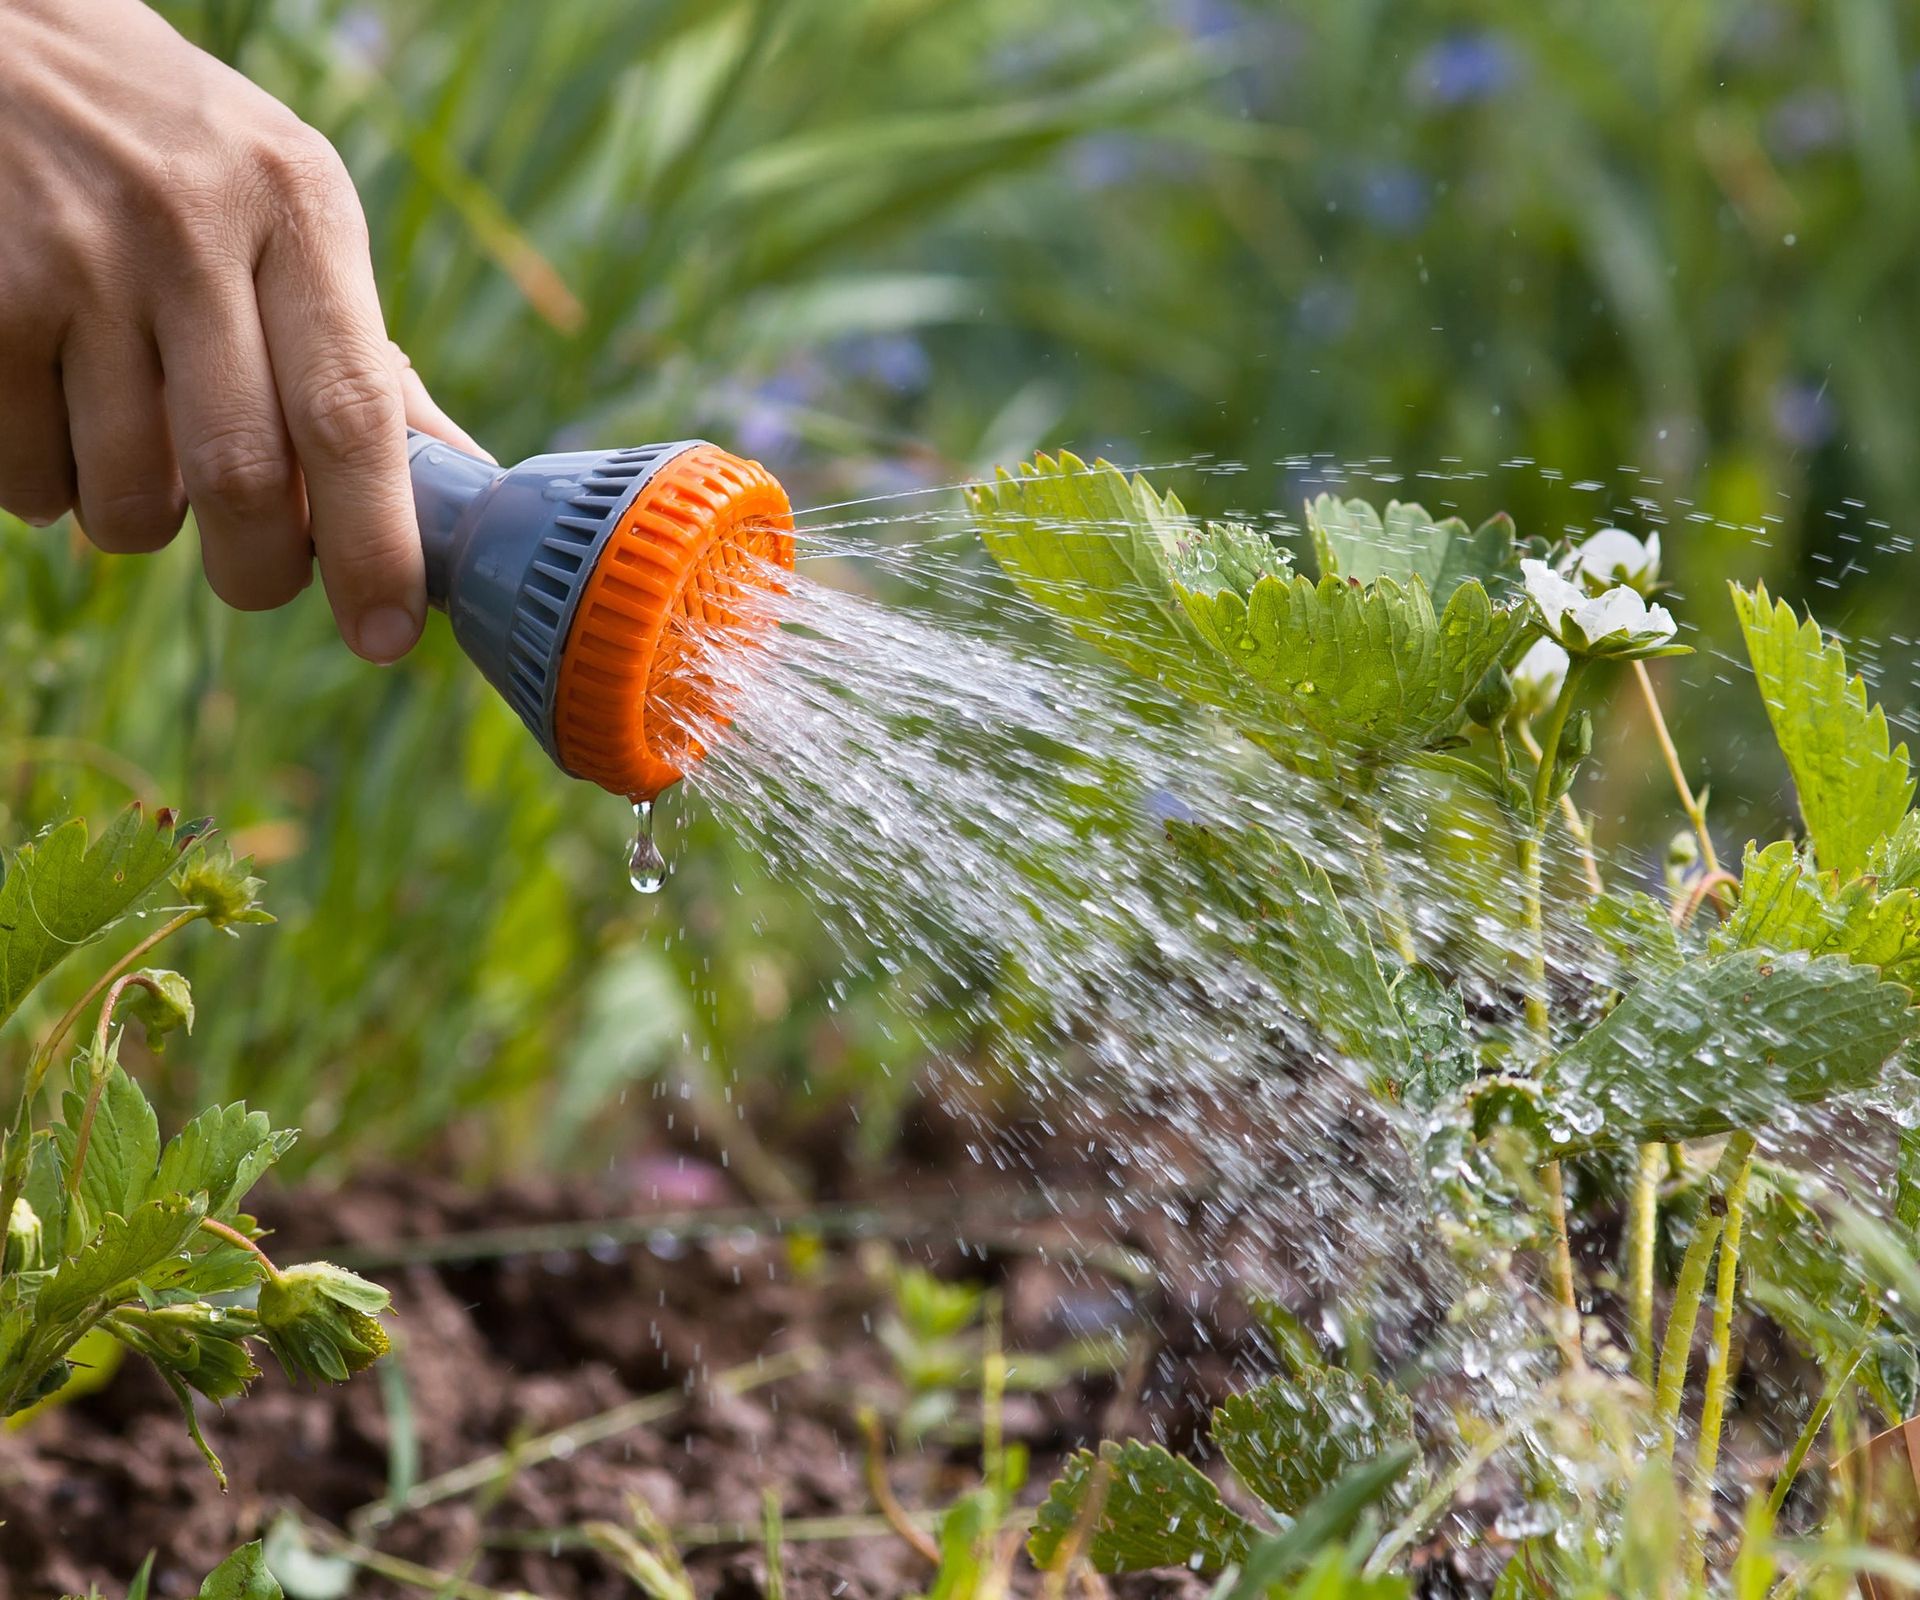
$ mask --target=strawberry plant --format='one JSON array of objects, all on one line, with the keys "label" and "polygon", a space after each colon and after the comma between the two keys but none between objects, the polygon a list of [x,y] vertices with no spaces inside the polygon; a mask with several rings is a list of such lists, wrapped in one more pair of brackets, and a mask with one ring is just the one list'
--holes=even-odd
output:
[{"label": "strawberry plant", "polygon": [[[1743,1595],[1769,1592],[1775,1520],[1824,1430],[1843,1445],[1871,1415],[1895,1423],[1918,1407],[1920,1136],[1892,1125],[1920,1022],[1920,826],[1909,759],[1836,643],[1761,587],[1730,594],[1804,825],[1799,837],[1748,844],[1736,869],[1721,862],[1707,810],[1669,736],[1648,660],[1686,651],[1658,594],[1660,546],[1613,529],[1552,549],[1497,515],[1475,528],[1411,505],[1316,499],[1304,515],[1318,578],[1296,573],[1293,552],[1254,528],[1196,521],[1141,479],[1064,455],[1000,473],[970,494],[986,545],[1019,588],[1093,645],[1266,751],[1306,803],[1279,811],[1168,822],[1165,840],[1201,928],[1254,967],[1310,1037],[1320,1069],[1349,1071],[1379,1097],[1427,1183],[1435,1223],[1464,1270],[1456,1309],[1531,1303],[1542,1381],[1493,1420],[1355,1371],[1290,1332],[1288,1370],[1216,1411],[1212,1442],[1245,1490],[1291,1532],[1353,1469],[1424,1454],[1435,1469],[1392,1474],[1373,1486],[1365,1573],[1383,1577],[1489,1459],[1504,1454],[1543,1533],[1519,1542],[1499,1594],[1701,1593],[1710,1554],[1724,1555]],[[1062,1572],[1078,1558],[1105,1572],[1174,1564],[1246,1576],[1271,1530],[1233,1506],[1196,1466],[1136,1440],[1078,1458],[1054,1485],[1031,1536],[1035,1559]],[[1828,1375],[1773,1479],[1751,1487],[1744,1538],[1714,1520],[1737,1319],[1766,1314]],[[1668,849],[1665,900],[1638,885],[1631,855],[1610,853],[1573,795],[1611,684],[1636,697],[1686,826]],[[1842,1106],[1879,1126],[1899,1161],[1879,1205],[1793,1169],[1766,1140]],[[1466,937],[1442,900],[1460,876],[1435,863],[1452,799],[1499,820],[1475,883],[1476,930]],[[1579,1269],[1570,1214],[1585,1202],[1598,1235],[1607,1192],[1624,1192],[1624,1223],[1602,1276]]]},{"label": "strawberry plant", "polygon": [[[15,1112],[0,1144],[0,1215],[9,1219],[0,1282],[0,1412],[10,1416],[59,1393],[73,1374],[74,1346],[97,1330],[153,1364],[179,1402],[189,1431],[223,1485],[225,1476],[198,1423],[196,1396],[222,1404],[240,1395],[258,1374],[252,1348],[264,1342],[293,1377],[342,1381],[386,1352],[386,1290],[323,1262],[276,1267],[259,1244],[260,1230],[241,1208],[247,1193],[296,1137],[240,1103],[205,1110],[163,1144],[154,1110],[120,1058],[127,1027],[138,1025],[152,1051],[194,1024],[194,998],[183,976],[145,964],[159,947],[196,923],[229,933],[273,920],[259,905],[260,882],[226,852],[211,850],[207,824],[181,825],[169,810],[149,815],[136,805],[92,839],[81,820],[64,821],[9,855],[0,884],[0,1024],[57,968],[133,916],[150,924],[27,1049]],[[56,1075],[65,1085],[51,1106],[44,1104]]]}]

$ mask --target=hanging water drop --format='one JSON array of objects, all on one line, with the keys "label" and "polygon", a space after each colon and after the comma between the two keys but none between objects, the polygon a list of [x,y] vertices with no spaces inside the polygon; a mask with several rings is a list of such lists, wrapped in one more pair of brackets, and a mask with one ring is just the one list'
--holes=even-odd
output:
[{"label": "hanging water drop", "polygon": [[636,835],[629,859],[629,881],[634,891],[649,895],[657,893],[663,888],[668,874],[667,864],[655,841],[653,821],[653,801],[637,801],[633,807],[636,823]]}]

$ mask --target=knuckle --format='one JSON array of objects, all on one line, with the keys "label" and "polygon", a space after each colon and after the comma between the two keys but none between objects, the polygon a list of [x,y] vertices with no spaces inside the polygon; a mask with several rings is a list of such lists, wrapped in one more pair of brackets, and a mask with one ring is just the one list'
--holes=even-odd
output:
[{"label": "knuckle", "polygon": [[250,165],[278,213],[303,220],[323,220],[335,225],[361,221],[357,198],[348,171],[330,141],[302,123],[259,146]]},{"label": "knuckle", "polygon": [[380,441],[400,435],[404,427],[402,401],[390,373],[368,365],[342,369],[321,377],[306,392],[302,409],[310,447],[331,462],[356,461]]},{"label": "knuckle", "polygon": [[84,532],[96,547],[107,553],[147,553],[163,548],[176,536],[184,520],[185,506],[178,494],[137,487],[83,496],[78,515]]},{"label": "knuckle", "polygon": [[183,466],[192,498],[251,518],[277,511],[286,505],[293,482],[293,469],[283,441],[257,428],[232,428],[209,435],[189,448]]}]

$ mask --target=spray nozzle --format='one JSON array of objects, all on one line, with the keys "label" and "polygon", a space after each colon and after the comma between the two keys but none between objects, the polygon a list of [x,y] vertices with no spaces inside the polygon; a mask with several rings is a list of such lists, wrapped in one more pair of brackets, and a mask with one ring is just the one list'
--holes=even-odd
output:
[{"label": "spray nozzle", "polygon": [[744,603],[769,570],[793,565],[792,513],[784,490],[765,469],[703,441],[683,441],[608,451],[542,455],[502,469],[420,433],[410,440],[411,476],[426,560],[429,600],[448,614],[457,641],[563,770],[637,801],[648,801],[680,777],[683,762],[697,753],[680,730],[685,723],[712,721],[697,657],[702,640],[721,641],[747,620]]}]

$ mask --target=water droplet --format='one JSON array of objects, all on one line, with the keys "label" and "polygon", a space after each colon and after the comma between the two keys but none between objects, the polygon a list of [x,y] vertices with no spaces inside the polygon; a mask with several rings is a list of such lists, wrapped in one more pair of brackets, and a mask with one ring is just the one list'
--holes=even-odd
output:
[{"label": "water droplet", "polygon": [[636,836],[629,858],[629,882],[636,892],[649,895],[657,893],[663,888],[668,874],[667,864],[654,839],[653,822],[653,802],[639,800],[633,807],[636,823]]}]

